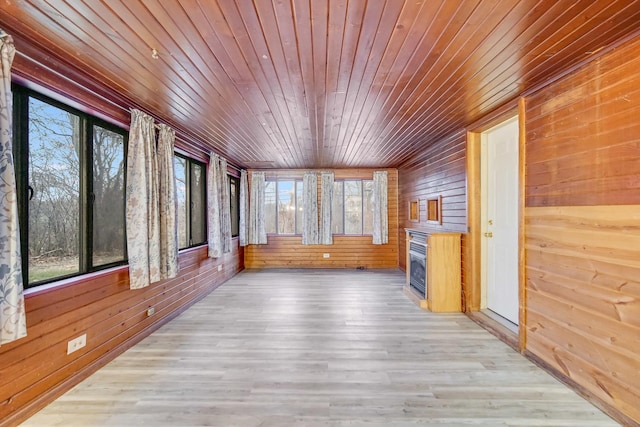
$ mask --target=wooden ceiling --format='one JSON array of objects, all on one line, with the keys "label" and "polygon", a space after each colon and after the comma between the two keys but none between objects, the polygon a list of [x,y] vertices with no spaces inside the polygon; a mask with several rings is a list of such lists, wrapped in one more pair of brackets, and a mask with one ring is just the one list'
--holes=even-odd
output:
[{"label": "wooden ceiling", "polygon": [[173,127],[187,140],[212,149],[239,166],[271,168],[374,167],[396,167],[441,138],[458,131],[481,116],[584,61],[618,41],[635,33],[640,28],[640,1],[616,0],[577,1],[449,0],[0,0],[0,26],[15,37],[19,55],[28,55],[27,44],[45,53],[39,62],[60,61],[88,81],[97,81],[116,90],[128,106],[140,108]]}]

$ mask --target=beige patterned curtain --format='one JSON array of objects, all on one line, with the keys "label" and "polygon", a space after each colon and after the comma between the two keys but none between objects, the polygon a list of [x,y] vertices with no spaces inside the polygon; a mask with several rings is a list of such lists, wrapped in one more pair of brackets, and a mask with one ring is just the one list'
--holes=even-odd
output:
[{"label": "beige patterned curtain", "polygon": [[305,172],[303,176],[303,200],[302,223],[302,245],[309,245],[318,244],[319,240],[318,233],[318,219],[317,176],[315,172]]},{"label": "beige patterned curtain", "polygon": [[162,278],[171,278],[176,276],[179,270],[178,257],[177,219],[176,206],[177,202],[176,193],[174,162],[174,151],[175,131],[164,124],[160,124],[158,137],[157,152],[159,175],[159,207],[161,260],[160,265],[161,271],[160,273]]},{"label": "beige patterned curtain", "polygon": [[[177,254],[171,247],[166,247],[173,234],[177,234],[174,220],[173,233],[169,229],[172,219],[164,217],[171,212],[169,196],[170,191],[169,182],[174,181],[173,168],[166,165],[167,158],[172,155],[173,147],[168,147],[167,139],[161,140],[156,144],[153,118],[137,109],[132,111],[127,160],[126,213],[127,248],[128,252],[130,284],[131,290],[145,287],[152,283],[175,276],[177,272]],[[165,191],[160,190],[164,184]],[[173,210],[175,219],[175,206]],[[164,234],[164,240],[160,237]]]},{"label": "beige patterned curtain", "polygon": [[267,244],[267,238],[265,222],[265,177],[264,172],[252,172],[251,175],[250,196],[249,205],[249,244]]},{"label": "beige patterned curtain", "polygon": [[218,258],[231,251],[231,233],[230,206],[229,185],[226,159],[221,158],[212,152],[210,158],[207,179],[208,232],[208,253],[210,258]]},{"label": "beige patterned curtain", "polygon": [[387,171],[375,171],[373,178],[373,201],[374,205],[373,226],[373,244],[388,244],[388,203],[387,199],[388,183]]},{"label": "beige patterned curtain", "polygon": [[248,222],[248,187],[247,170],[241,170],[240,174],[239,211],[239,244],[243,247],[248,245],[248,237],[249,233]]},{"label": "beige patterned curtain", "polygon": [[320,229],[320,236],[319,243],[325,245],[333,245],[331,224],[332,216],[331,216],[334,181],[334,172],[321,172],[321,206]]},{"label": "beige patterned curtain", "polygon": [[15,49],[12,38],[0,30],[1,35],[0,42],[1,68],[0,95],[0,237],[0,303],[0,345],[11,342],[27,335],[23,290],[23,284],[16,189],[16,183],[12,150],[12,112],[11,67],[15,53]]}]

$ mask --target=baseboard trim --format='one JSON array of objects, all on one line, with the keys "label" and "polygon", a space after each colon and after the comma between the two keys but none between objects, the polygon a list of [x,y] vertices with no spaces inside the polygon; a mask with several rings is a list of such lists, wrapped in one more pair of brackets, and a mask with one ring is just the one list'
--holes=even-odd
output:
[{"label": "baseboard trim", "polygon": [[488,315],[480,311],[472,311],[466,313],[469,318],[502,341],[515,351],[520,353],[537,366],[542,369],[586,400],[591,403],[610,417],[624,426],[631,427],[640,427],[640,423],[634,420],[603,400],[548,364],[538,356],[528,350],[519,351],[519,343],[518,334]]},{"label": "baseboard trim", "polygon": [[538,356],[528,350],[524,350],[523,355],[534,364],[544,370],[556,379],[571,389],[583,398],[591,403],[610,417],[624,426],[631,427],[640,427],[640,422],[634,420],[619,410],[601,399],[570,378],[555,369]]},{"label": "baseboard trim", "polygon": [[484,313],[480,311],[471,311],[466,313],[469,318],[489,332],[508,345],[515,351],[519,353],[519,345],[518,334],[514,332],[506,326]]}]

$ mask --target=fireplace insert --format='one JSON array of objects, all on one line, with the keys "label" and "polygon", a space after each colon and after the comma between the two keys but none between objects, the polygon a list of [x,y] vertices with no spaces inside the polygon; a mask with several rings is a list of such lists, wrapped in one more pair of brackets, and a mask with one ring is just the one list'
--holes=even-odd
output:
[{"label": "fireplace insert", "polygon": [[410,272],[409,279],[410,285],[422,298],[427,299],[426,261],[427,253],[427,248],[426,239],[421,239],[415,235],[409,243],[409,252]]}]

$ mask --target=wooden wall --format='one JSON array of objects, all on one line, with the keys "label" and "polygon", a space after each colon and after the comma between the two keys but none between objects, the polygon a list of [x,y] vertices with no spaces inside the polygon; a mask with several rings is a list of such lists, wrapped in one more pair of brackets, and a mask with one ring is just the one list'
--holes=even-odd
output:
[{"label": "wooden wall", "polygon": [[527,350],[601,400],[640,422],[640,119],[640,39],[621,47],[540,91],[526,98],[526,138],[525,225]]},{"label": "wooden wall", "polygon": [[[233,252],[218,260],[208,259],[206,246],[182,251],[179,256],[180,271],[177,277],[139,290],[129,290],[127,266],[86,275],[31,289],[25,291],[25,302],[27,325],[27,337],[0,347],[0,425],[15,425],[156,329],[244,268],[244,250],[238,246],[238,239],[234,239]],[[12,70],[15,81],[127,129],[129,121],[129,107],[137,104],[124,98],[110,87],[98,84],[52,57],[48,57],[36,47],[22,42]],[[179,134],[176,139],[176,150],[201,161],[207,162],[207,152],[197,145],[203,142],[186,140]],[[87,333],[87,346],[67,356],[67,341]],[[155,314],[147,318],[146,311],[150,307],[155,308]]]},{"label": "wooden wall", "polygon": [[[596,59],[573,72],[524,97],[525,202],[523,243],[525,250],[524,307],[525,353],[561,377],[625,424],[634,425],[640,421],[640,260],[640,107],[640,40],[636,39]],[[417,158],[399,167],[399,246],[401,268],[405,268],[404,227],[467,232],[467,189],[477,183],[468,181],[465,156],[480,154],[467,151],[467,133],[463,130],[429,147]],[[423,213],[419,223],[408,220],[408,202],[443,194],[444,224],[434,226],[425,222]],[[464,248],[471,235],[463,235],[463,274],[472,254]],[[472,125],[468,130],[475,131],[496,118],[488,117]],[[463,277],[463,293],[480,286]]]},{"label": "wooden wall", "polygon": [[[426,149],[422,155],[403,165],[399,170],[399,212],[398,231],[400,260],[399,267],[406,271],[406,251],[405,228],[413,228],[431,231],[467,233],[467,184],[466,161],[466,132],[461,131]],[[442,225],[427,221],[425,208],[426,200],[438,196],[442,196]],[[409,202],[419,200],[420,210],[420,222],[409,221]],[[464,233],[462,238],[463,254],[466,237]]]},{"label": "wooden wall", "polygon": [[[397,203],[398,175],[396,169],[377,169],[388,171],[388,203],[389,243],[385,245],[372,245],[372,236],[334,236],[334,245],[301,245],[301,236],[288,236],[268,235],[268,245],[250,245],[245,248],[245,267],[250,268],[277,268],[281,267],[296,268],[356,268],[361,266],[367,268],[398,268],[398,236],[395,232],[398,225],[398,207]],[[335,180],[348,179],[372,179],[374,169],[361,169],[357,170],[335,169]],[[267,178],[291,178],[302,179],[305,170],[269,170],[265,172]],[[330,258],[323,258],[323,253],[330,253]]]},{"label": "wooden wall", "polygon": [[[234,251],[219,260],[207,259],[207,246],[200,247],[184,251],[179,255],[180,271],[176,278],[164,281],[139,290],[129,290],[128,267],[122,267],[65,281],[57,286],[34,288],[26,291],[25,300],[28,337],[0,347],[0,423],[11,425],[26,418],[150,333],[233,276],[242,269],[243,252],[234,238]],[[87,346],[67,356],[67,342],[83,334],[87,335]],[[155,314],[148,317],[146,312],[149,307],[155,308]]]}]

